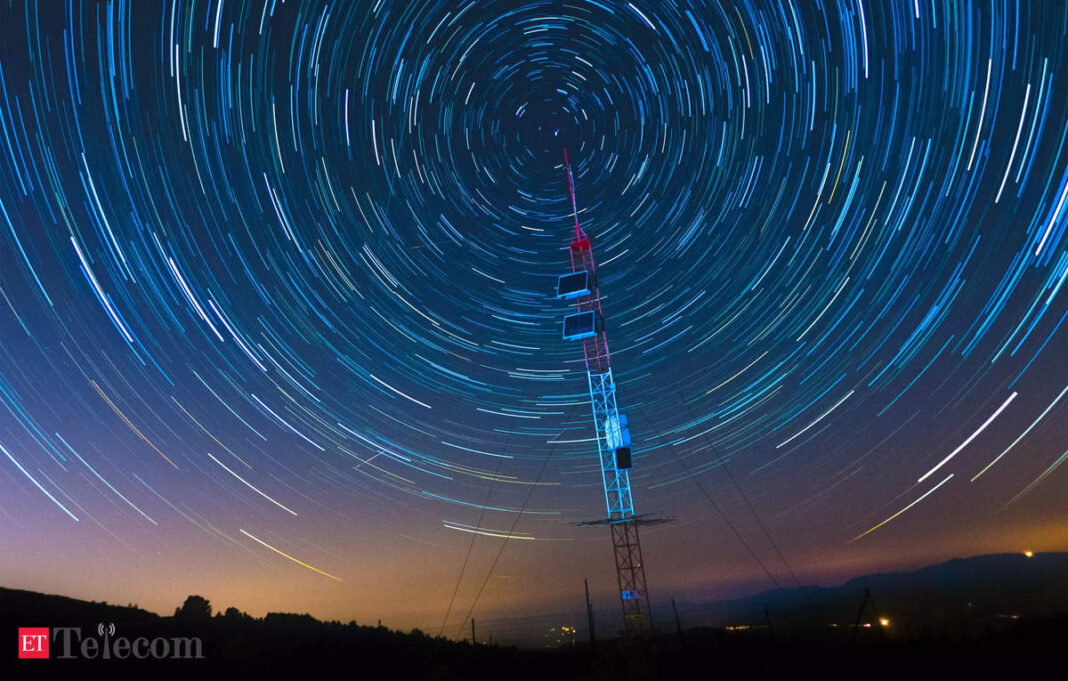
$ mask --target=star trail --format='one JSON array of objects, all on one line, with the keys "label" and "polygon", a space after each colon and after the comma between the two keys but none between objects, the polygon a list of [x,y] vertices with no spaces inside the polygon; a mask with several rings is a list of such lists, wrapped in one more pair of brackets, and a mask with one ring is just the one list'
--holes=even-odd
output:
[{"label": "star trail", "polygon": [[361,2],[112,2],[6,3],[0,10],[0,564],[6,584],[168,608],[196,590],[253,611],[286,608],[332,617],[438,622],[456,583],[457,618],[480,595],[479,608],[572,599],[586,574],[610,593],[607,538],[577,524],[604,512],[582,351],[559,336],[566,305],[552,297],[573,228],[563,149],[571,156],[579,221],[594,242],[617,382],[634,440],[633,486],[643,509],[678,520],[646,531],[651,597],[799,575],[811,579],[989,550],[1067,549],[1068,345],[1068,5],[1058,2],[689,1]]}]

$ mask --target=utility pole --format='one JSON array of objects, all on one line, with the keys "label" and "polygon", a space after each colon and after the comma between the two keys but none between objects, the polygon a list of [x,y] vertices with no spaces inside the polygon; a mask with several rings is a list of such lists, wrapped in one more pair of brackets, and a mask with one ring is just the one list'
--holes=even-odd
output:
[{"label": "utility pole", "polygon": [[770,616],[770,613],[766,602],[764,602],[763,607],[765,618],[769,633],[770,637],[773,641],[775,637]]},{"label": "utility pole", "polygon": [[674,597],[671,597],[671,604],[675,622],[678,640],[681,648],[684,644],[681,623]]},{"label": "utility pole", "polygon": [[585,595],[589,635],[592,654],[596,654],[596,638],[592,603],[589,593],[588,579],[584,579]]},{"label": "utility pole", "polygon": [[858,610],[856,621],[854,625],[853,640],[855,641],[858,634],[862,626],[862,620],[866,606],[870,605],[874,619],[873,625],[877,632],[878,637],[881,642],[884,638],[883,627],[883,623],[873,598],[870,591],[870,587],[866,583],[864,594]]}]

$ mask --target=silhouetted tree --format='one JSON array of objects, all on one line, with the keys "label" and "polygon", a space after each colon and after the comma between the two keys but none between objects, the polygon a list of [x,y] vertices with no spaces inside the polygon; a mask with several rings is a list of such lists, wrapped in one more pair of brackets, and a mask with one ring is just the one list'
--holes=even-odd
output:
[{"label": "silhouetted tree", "polygon": [[211,602],[199,595],[190,595],[185,601],[183,605],[175,611],[175,617],[187,620],[205,620],[210,619],[212,612]]},{"label": "silhouetted tree", "polygon": [[255,619],[249,614],[239,610],[235,607],[231,606],[226,609],[225,613],[220,613],[216,616],[222,618],[225,622],[236,625],[251,622]]}]

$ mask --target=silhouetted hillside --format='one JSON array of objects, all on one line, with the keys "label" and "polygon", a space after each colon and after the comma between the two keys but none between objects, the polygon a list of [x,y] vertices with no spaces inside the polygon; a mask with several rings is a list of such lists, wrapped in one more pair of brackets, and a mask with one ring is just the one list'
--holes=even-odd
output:
[{"label": "silhouetted hillside", "polygon": [[109,604],[105,602],[85,601],[68,597],[0,587],[0,622],[7,624],[10,618],[21,617],[20,626],[45,626],[71,620],[89,620],[130,624],[152,624],[161,620],[159,615],[139,608],[133,605],[123,606]]},{"label": "silhouetted hillside", "polygon": [[[349,670],[348,678],[450,679],[512,678],[516,679],[577,678],[559,656],[492,647],[479,647],[428,636],[417,630],[403,634],[383,627],[320,621],[306,614],[269,613],[261,620],[232,608],[213,616],[209,602],[198,596],[190,596],[172,617],[163,617],[132,606],[123,607],[25,591],[0,588],[0,640],[9,640],[8,653],[0,652],[0,678],[4,681],[50,678],[96,678],[97,673],[112,679],[135,678],[164,678],[169,679],[298,678]],[[78,627],[78,633],[70,633],[69,659],[63,659],[63,644],[52,638],[48,660],[19,660],[15,652],[19,628],[50,627],[54,638],[56,628]],[[115,659],[114,646],[119,639],[167,640],[154,650],[144,644],[145,659],[137,659],[128,648],[123,659]],[[91,638],[105,643],[88,654],[79,649],[79,640]],[[105,659],[101,648],[109,646],[110,658]],[[151,654],[168,650],[163,660]],[[175,640],[182,644],[177,660]]]},{"label": "silhouetted hillside", "polygon": [[[774,629],[822,628],[834,625],[851,627],[855,623],[865,589],[869,589],[879,615],[890,620],[889,631],[897,635],[930,635],[975,636],[1001,624],[1025,618],[1045,618],[1068,612],[1068,553],[1044,553],[1028,557],[1022,554],[997,554],[955,559],[911,572],[875,574],[852,579],[837,587],[805,587],[767,591],[747,598],[681,606],[684,621],[723,626],[742,625],[766,626],[765,604]],[[871,622],[875,609],[867,607],[864,619]]]},{"label": "silhouetted hillside", "polygon": [[[735,628],[696,626],[698,607],[684,609],[682,636],[672,629],[647,640],[601,641],[595,651],[584,641],[569,649],[526,651],[465,643],[356,623],[322,622],[306,614],[272,613],[257,619],[232,607],[218,614],[203,597],[192,595],[168,617],[137,608],[0,588],[0,642],[0,681],[48,679],[295,679],[311,678],[396,679],[688,679],[692,678],[801,679],[982,678],[996,673],[1008,678],[1025,673],[1045,678],[1068,678],[1068,664],[1059,656],[1068,630],[1068,553],[1033,556],[996,555],[954,560],[912,572],[872,575],[832,588],[808,587],[767,592],[750,598],[700,605]],[[19,628],[48,626],[50,647],[48,660],[17,659],[15,642],[22,644]],[[858,607],[867,585],[888,625],[854,628]],[[875,612],[865,612],[862,621],[872,624]],[[765,602],[773,627],[766,628]]]}]

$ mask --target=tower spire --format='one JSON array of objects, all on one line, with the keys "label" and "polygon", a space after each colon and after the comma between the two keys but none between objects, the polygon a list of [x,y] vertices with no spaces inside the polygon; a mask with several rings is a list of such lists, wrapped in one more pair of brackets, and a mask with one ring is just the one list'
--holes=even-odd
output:
[{"label": "tower spire", "polygon": [[568,179],[570,196],[573,209],[573,214],[575,230],[575,240],[578,241],[586,236],[580,228],[577,213],[577,207],[574,189],[573,180],[566,147],[563,150],[565,162],[565,168],[567,173]]}]

